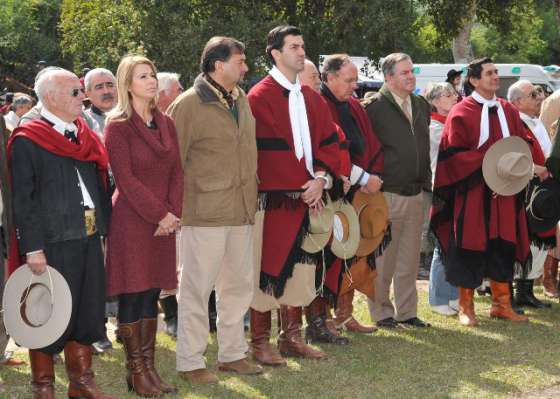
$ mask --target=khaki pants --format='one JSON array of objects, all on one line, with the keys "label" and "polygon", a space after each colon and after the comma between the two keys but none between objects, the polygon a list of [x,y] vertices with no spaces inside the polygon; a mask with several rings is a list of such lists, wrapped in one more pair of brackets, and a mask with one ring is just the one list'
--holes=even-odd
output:
[{"label": "khaki pants", "polygon": [[[367,300],[372,320],[377,321],[392,317],[399,322],[417,316],[417,299],[416,282],[419,264],[423,219],[423,193],[408,197],[390,193],[384,193],[389,209],[391,225],[392,240],[381,257],[376,260],[377,270],[375,301]],[[393,285],[395,308],[390,299],[390,290],[391,282]]]},{"label": "khaki pants", "polygon": [[243,320],[253,297],[253,246],[252,225],[240,226],[210,227],[183,227],[181,233],[181,257],[182,269],[179,290],[178,315],[178,333],[176,355],[177,371],[189,371],[206,367],[203,355],[207,346],[209,333],[208,314],[208,303],[212,288],[216,290],[218,358],[218,362],[230,362],[245,358],[248,348],[245,338]]}]

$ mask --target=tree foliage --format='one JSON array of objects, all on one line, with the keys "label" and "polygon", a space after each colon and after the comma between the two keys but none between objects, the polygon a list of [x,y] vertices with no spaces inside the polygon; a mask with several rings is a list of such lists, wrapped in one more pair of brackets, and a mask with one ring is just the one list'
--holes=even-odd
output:
[{"label": "tree foliage", "polygon": [[0,74],[15,77],[31,83],[36,73],[35,67],[38,61],[42,59],[48,62],[53,62],[64,64],[60,50],[59,43],[60,38],[57,30],[57,26],[60,14],[60,0],[1,0],[0,5]]}]

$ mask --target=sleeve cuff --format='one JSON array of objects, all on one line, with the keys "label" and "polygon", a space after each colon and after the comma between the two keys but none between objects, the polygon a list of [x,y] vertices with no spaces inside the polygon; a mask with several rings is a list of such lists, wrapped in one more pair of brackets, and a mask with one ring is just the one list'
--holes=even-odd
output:
[{"label": "sleeve cuff", "polygon": [[354,185],[358,184],[362,186],[366,185],[369,179],[370,175],[370,174],[360,167],[356,165],[352,165],[350,177],[350,181],[352,185]]}]

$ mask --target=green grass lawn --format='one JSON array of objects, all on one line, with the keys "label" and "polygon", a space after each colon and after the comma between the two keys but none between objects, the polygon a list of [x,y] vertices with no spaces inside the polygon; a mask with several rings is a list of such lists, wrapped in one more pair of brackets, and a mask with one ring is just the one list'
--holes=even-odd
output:
[{"label": "green grass lawn", "polygon": [[[180,398],[398,398],[501,398],[533,391],[560,383],[560,305],[556,304],[549,310],[527,311],[531,323],[512,323],[488,318],[490,299],[476,297],[476,309],[481,325],[476,328],[459,327],[456,319],[437,316],[428,310],[427,293],[421,291],[419,316],[430,321],[433,328],[418,330],[379,331],[370,336],[347,334],[353,343],[345,348],[322,344],[320,348],[329,353],[330,359],[325,361],[289,360],[288,367],[276,369],[266,368],[263,375],[255,377],[238,377],[216,371],[220,379],[219,385],[211,387],[194,387],[179,379],[175,371],[175,342],[163,334],[158,334],[157,364],[163,377],[178,386]],[[134,398],[126,391],[123,348],[117,343],[112,353],[95,358],[94,365],[99,385],[116,398]],[[0,377],[4,384],[3,398],[29,398],[29,367],[17,368],[0,367]],[[63,366],[56,366],[57,397],[65,397],[66,376]],[[215,371],[217,348],[212,335],[207,355],[209,368]],[[357,314],[362,321],[369,320],[366,303],[361,295],[356,302]],[[22,352],[18,357],[26,357]]]}]

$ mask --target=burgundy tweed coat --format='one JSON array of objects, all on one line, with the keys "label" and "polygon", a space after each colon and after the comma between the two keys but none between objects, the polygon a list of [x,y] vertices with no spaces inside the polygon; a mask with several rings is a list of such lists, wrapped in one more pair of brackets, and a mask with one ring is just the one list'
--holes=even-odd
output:
[{"label": "burgundy tweed coat", "polygon": [[110,164],[115,178],[117,189],[113,197],[113,210],[108,234],[106,267],[107,275],[107,295],[111,296],[126,293],[138,293],[152,288],[171,289],[177,288],[175,235],[153,237],[159,222],[169,212],[180,218],[181,214],[183,187],[183,174],[178,147],[177,136],[173,121],[167,116],[158,111],[154,111],[154,119],[158,129],[148,128],[136,112],[128,121],[112,121],[105,127],[105,135]]}]

